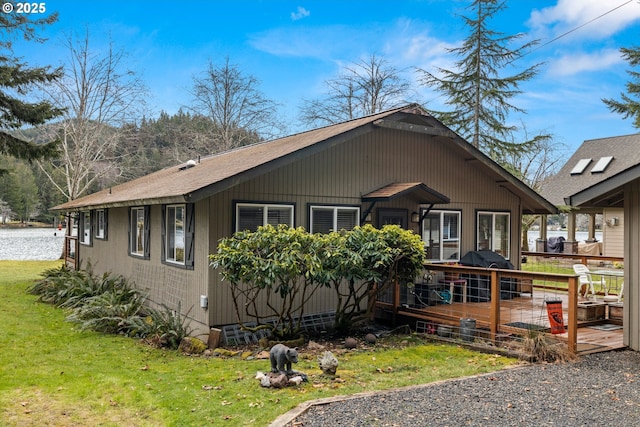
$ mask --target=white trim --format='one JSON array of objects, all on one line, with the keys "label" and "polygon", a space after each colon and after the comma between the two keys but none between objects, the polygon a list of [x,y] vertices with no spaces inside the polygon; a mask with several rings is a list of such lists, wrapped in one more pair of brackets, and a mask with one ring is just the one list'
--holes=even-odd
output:
[{"label": "white trim", "polygon": [[[95,238],[98,239],[104,239],[105,237],[105,229],[106,225],[105,220],[105,209],[96,209],[95,212],[95,223],[96,221],[95,230]],[[100,217],[102,217],[102,221],[100,221]]]},{"label": "white trim", "polygon": [[[511,212],[505,211],[477,211],[476,216],[476,250],[490,250],[498,253],[506,259],[510,259],[511,249]],[[490,229],[480,231],[480,215],[491,216],[491,220]],[[499,216],[506,216],[507,220],[506,226],[506,230],[499,229],[496,219]],[[505,250],[499,243],[505,241],[507,246]],[[488,246],[486,247],[481,247],[480,242],[485,241]],[[507,232],[506,238],[503,237],[503,233]],[[480,233],[484,233],[483,237]],[[499,250],[495,250],[498,246]]]},{"label": "white trim", "polygon": [[82,223],[81,221],[83,227],[82,232],[80,235],[80,243],[87,246],[91,245],[91,241],[92,237],[91,232],[91,211],[83,211],[79,213],[82,215]]},{"label": "white trim", "polygon": [[314,210],[319,210],[332,211],[332,228],[328,231],[338,231],[338,212],[342,210],[355,212],[355,223],[352,228],[359,225],[360,217],[360,207],[354,206],[338,206],[316,205],[310,205],[310,214],[309,223],[310,233],[314,233],[313,227],[314,221]]},{"label": "white trim", "polygon": [[[131,222],[129,225],[131,233],[130,234],[129,251],[131,255],[135,256],[144,257],[145,253],[145,243],[144,239],[145,227],[145,223],[148,219],[144,215],[145,210],[144,207],[130,207],[131,216],[130,218]],[[139,212],[142,212],[142,229],[138,228],[138,224]],[[141,239],[142,245],[141,251],[138,250],[138,244],[137,246],[138,239]],[[135,214],[135,224],[136,224],[134,229],[134,212]],[[133,243],[136,242],[135,249]]]},{"label": "white trim", "polygon": [[[163,243],[165,246],[165,261],[168,263],[184,266],[186,261],[186,232],[185,228],[186,222],[186,204],[174,204],[165,206],[165,230],[164,237],[165,241]],[[181,261],[176,259],[176,252],[180,247],[178,244],[178,238],[176,222],[177,222],[175,212],[173,218],[170,218],[169,215],[169,211],[172,207],[176,213],[178,208],[182,208],[182,242],[183,258]],[[170,258],[169,249],[169,230],[170,232],[169,221],[173,219],[174,223],[173,229],[174,231],[174,243],[173,252]]]},{"label": "white trim", "polygon": [[289,226],[293,228],[294,224],[295,207],[293,204],[289,204],[283,203],[284,204],[272,203],[246,203],[236,203],[235,208],[235,231],[243,231],[240,228],[240,208],[244,207],[261,209],[263,210],[262,215],[263,215],[262,222],[262,226],[269,224],[268,220],[269,212],[269,208],[278,209],[286,209],[290,210],[290,221]]}]

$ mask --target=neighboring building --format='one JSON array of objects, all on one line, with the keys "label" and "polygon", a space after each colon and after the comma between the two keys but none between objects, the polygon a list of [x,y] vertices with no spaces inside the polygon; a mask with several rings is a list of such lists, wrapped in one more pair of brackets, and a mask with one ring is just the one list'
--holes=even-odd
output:
[{"label": "neighboring building", "polygon": [[[599,251],[603,256],[622,257],[624,252],[624,217],[622,199],[610,199],[596,206],[576,206],[570,205],[568,198],[572,195],[599,184],[624,171],[640,164],[640,134],[629,135],[588,140],[583,143],[556,175],[547,181],[543,186],[540,192],[543,196],[558,207],[571,209],[568,230],[568,241],[575,241],[575,214],[582,213],[591,215],[589,234],[592,239],[595,233],[595,214],[603,214],[602,240],[599,244]],[[584,246],[589,249],[589,244]]]},{"label": "neighboring building", "polygon": [[[609,176],[596,184],[568,196],[567,204],[580,208],[596,208],[605,209],[613,205],[617,208],[623,207],[625,221],[619,226],[624,232],[624,321],[624,344],[637,351],[640,351],[640,148],[636,142],[635,148],[626,152],[625,156],[635,158],[635,162],[614,175]],[[640,135],[635,135],[635,141],[640,140]]]},{"label": "neighboring building", "polygon": [[[469,250],[488,249],[497,251],[520,267],[521,214],[547,214],[556,212],[553,205],[416,105],[410,105],[385,112],[267,142],[244,147],[165,169],[126,183],[57,206],[52,210],[78,214],[79,220],[79,243],[75,259],[81,267],[90,263],[96,273],[109,272],[120,274],[134,281],[136,286],[149,292],[151,302],[187,311],[200,332],[207,333],[210,327],[237,323],[228,286],[221,282],[219,273],[209,267],[208,255],[215,252],[218,240],[239,230],[254,229],[263,224],[285,224],[304,227],[312,232],[346,229],[368,222],[378,225],[396,223],[421,234],[431,261],[456,261]],[[335,309],[333,292],[318,292],[304,313],[323,313]]]}]

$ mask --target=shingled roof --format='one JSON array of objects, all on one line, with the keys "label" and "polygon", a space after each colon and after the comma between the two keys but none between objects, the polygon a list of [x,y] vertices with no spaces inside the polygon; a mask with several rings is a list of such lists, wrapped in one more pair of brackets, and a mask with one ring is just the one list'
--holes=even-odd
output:
[{"label": "shingled roof", "polygon": [[549,202],[472,146],[415,104],[407,106],[266,142],[250,145],[203,158],[198,162],[191,161],[177,166],[167,168],[116,186],[55,206],[51,211],[73,211],[87,209],[172,203],[194,202],[205,198],[260,175],[371,131],[378,127],[385,127],[401,131],[410,131],[448,138],[452,143],[452,147],[467,159],[479,161],[487,174],[522,198],[524,211],[530,213],[549,213],[555,209]]},{"label": "shingled roof", "polygon": [[543,186],[540,192],[543,196],[557,206],[564,206],[569,204],[568,199],[573,195],[579,193],[629,169],[640,164],[640,134],[629,135],[587,140],[583,143],[556,175],[549,179]]}]

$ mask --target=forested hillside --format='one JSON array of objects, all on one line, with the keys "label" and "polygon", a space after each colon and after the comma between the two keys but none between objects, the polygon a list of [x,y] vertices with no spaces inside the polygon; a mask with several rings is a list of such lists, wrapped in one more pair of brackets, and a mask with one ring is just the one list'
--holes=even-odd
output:
[{"label": "forested hillside", "polygon": [[[139,124],[127,125],[119,129],[106,129],[100,134],[118,137],[111,152],[104,153],[104,159],[91,166],[96,170],[110,166],[114,166],[109,173],[94,182],[85,193],[91,193],[115,184],[133,179],[166,167],[213,154],[222,150],[225,145],[220,139],[220,132],[208,117],[186,113],[181,110],[173,116],[163,112],[156,118],[143,118]],[[10,173],[0,176],[0,217],[20,221],[39,221],[52,223],[54,215],[48,209],[67,200],[59,188],[66,186],[62,162],[58,160],[31,163],[2,156],[0,160],[0,168],[5,167]],[[37,129],[27,129],[20,132],[21,137],[40,143],[55,137],[63,139],[66,126],[61,122],[47,125]],[[236,137],[239,145],[245,145],[259,141],[259,137],[254,133],[238,131]]]}]

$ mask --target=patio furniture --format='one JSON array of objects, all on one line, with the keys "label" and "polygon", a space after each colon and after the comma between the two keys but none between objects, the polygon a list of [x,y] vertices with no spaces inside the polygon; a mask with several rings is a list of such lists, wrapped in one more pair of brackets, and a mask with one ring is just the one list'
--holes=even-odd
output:
[{"label": "patio furniture", "polygon": [[[624,277],[624,270],[597,270],[592,272],[592,274],[597,274],[603,276]],[[619,293],[617,298],[617,302],[621,302],[622,300],[624,288],[624,280],[621,284]],[[604,280],[604,277],[601,279]],[[608,291],[607,289],[607,293],[608,295]]]},{"label": "patio furniture", "polygon": [[[461,295],[461,302],[466,303],[467,301],[467,283],[466,279],[461,279],[457,278],[449,279],[445,278],[445,279],[439,281],[440,284],[448,285],[452,301],[455,299],[455,295]],[[462,291],[459,293],[455,292],[456,288],[460,289]]]},{"label": "patio furniture", "polygon": [[[590,291],[594,298],[596,296],[593,279],[592,278],[591,272],[587,266],[583,264],[574,264],[573,267],[574,272],[579,276],[579,285],[578,294],[580,295],[582,287],[586,285],[587,287],[583,296],[586,298]],[[606,288],[606,283],[602,275],[600,280],[601,287],[605,289],[605,294],[607,293]]]}]

